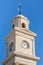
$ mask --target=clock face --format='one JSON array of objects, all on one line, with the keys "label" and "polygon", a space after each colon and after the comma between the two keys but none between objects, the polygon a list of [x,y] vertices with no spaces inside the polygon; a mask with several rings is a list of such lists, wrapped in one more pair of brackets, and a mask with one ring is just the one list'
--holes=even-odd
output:
[{"label": "clock face", "polygon": [[28,49],[29,48],[29,44],[25,41],[23,41],[22,44],[21,44],[23,48]]}]

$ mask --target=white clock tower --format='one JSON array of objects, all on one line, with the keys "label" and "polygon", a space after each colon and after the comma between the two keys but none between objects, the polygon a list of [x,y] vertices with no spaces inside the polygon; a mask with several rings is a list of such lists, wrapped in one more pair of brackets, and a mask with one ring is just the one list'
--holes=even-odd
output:
[{"label": "white clock tower", "polygon": [[12,30],[8,36],[7,35],[6,40],[7,44],[6,42],[7,47],[7,51],[6,55],[7,53],[7,58],[3,61],[3,65],[36,65],[36,64],[39,59],[40,58],[36,57],[35,52],[35,40],[36,34],[34,33],[30,30],[29,29],[29,20],[25,17],[23,15],[19,14],[20,15],[15,16],[12,21]]}]

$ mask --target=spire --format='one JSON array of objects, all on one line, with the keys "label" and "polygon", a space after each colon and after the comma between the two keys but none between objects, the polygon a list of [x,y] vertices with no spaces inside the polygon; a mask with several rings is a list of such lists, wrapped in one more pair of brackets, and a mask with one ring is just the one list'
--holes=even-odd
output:
[{"label": "spire", "polygon": [[19,13],[20,15],[21,13],[21,3],[19,3],[19,6],[17,10]]}]

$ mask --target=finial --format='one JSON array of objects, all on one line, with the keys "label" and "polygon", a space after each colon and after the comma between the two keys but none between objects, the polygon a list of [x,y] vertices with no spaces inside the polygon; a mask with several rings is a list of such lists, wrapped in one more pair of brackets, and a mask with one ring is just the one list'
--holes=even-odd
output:
[{"label": "finial", "polygon": [[21,13],[21,3],[19,3],[19,6],[17,10],[19,13],[20,15]]}]

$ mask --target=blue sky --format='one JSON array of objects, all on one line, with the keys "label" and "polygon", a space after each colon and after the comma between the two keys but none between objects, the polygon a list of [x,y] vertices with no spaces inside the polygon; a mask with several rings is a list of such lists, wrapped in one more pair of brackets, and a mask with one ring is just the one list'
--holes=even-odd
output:
[{"label": "blue sky", "polygon": [[43,65],[43,0],[0,0],[0,65],[2,65],[2,61],[6,58],[6,43],[5,38],[10,32],[12,28],[11,23],[12,18],[17,15],[18,15],[17,9],[18,7],[18,3],[21,2],[22,4],[22,14],[27,17],[30,21],[30,30],[31,30],[37,34],[36,40],[35,43],[36,56],[39,56],[40,58],[40,59],[37,63],[37,65]]}]

